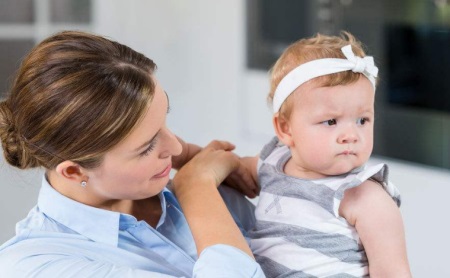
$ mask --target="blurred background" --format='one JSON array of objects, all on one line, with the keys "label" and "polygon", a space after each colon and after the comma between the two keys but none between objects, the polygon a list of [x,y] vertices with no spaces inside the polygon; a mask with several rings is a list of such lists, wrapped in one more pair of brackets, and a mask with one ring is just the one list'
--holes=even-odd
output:
[{"label": "blurred background", "polygon": [[[403,200],[401,210],[404,218],[409,259],[414,277],[450,277],[450,269],[446,266],[450,244],[450,222],[446,216],[450,187],[450,0],[238,0],[218,1],[196,0],[185,1],[177,0],[0,0],[0,96],[6,93],[23,56],[38,42],[57,31],[71,29],[95,32],[128,45],[150,57],[158,64],[157,76],[170,97],[171,112],[168,118],[168,124],[176,134],[188,141],[203,145],[214,139],[229,140],[237,145],[236,152],[241,155],[255,155],[273,135],[270,110],[265,100],[269,88],[267,71],[287,45],[303,37],[309,37],[318,32],[336,35],[341,30],[348,30],[365,43],[368,54],[373,55],[380,70],[380,82],[377,90],[375,143],[374,156],[369,163],[386,162],[390,165],[390,177],[401,191]],[[14,223],[23,218],[36,201],[42,174],[41,170],[19,171],[8,166],[1,156],[0,161],[0,244],[14,235]]]}]

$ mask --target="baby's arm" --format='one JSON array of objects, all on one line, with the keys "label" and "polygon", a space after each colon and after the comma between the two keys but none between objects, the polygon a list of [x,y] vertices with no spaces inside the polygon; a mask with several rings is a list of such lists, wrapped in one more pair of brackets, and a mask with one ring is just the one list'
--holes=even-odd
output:
[{"label": "baby's arm", "polygon": [[350,224],[355,226],[366,252],[369,262],[369,271],[371,277],[411,277],[407,256],[403,223],[400,211],[396,204],[383,188],[378,183],[369,180],[358,186],[351,189],[347,190],[341,203],[339,210],[339,214],[347,220]]}]

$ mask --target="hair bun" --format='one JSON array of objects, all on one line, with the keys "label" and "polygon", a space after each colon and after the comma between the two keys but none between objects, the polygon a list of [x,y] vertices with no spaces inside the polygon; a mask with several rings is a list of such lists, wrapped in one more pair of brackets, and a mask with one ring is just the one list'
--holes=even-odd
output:
[{"label": "hair bun", "polygon": [[24,140],[19,134],[15,125],[13,115],[6,101],[2,101],[0,104],[0,137],[6,161],[13,166],[22,169],[33,167],[35,163],[26,158],[28,157]]}]

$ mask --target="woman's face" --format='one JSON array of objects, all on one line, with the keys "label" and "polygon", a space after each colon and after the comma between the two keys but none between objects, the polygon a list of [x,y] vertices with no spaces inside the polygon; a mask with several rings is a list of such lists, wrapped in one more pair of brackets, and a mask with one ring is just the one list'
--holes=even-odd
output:
[{"label": "woman's face", "polygon": [[169,174],[172,167],[171,161],[173,156],[179,155],[183,148],[177,139],[166,126],[166,117],[169,107],[168,97],[160,86],[158,82],[156,82],[155,94],[144,117],[124,140],[108,152],[106,154],[103,162],[100,167],[92,170],[88,170],[88,185],[86,189],[90,190],[95,199],[100,202],[119,200],[138,200],[148,198],[157,195],[165,187],[169,180]]}]

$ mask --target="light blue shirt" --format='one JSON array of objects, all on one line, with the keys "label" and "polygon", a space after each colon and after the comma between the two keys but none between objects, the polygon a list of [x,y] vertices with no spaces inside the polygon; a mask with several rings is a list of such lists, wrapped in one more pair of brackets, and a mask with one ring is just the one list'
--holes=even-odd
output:
[{"label": "light blue shirt", "polygon": [[[49,185],[44,177],[37,206],[32,209],[26,218],[16,225],[16,236],[0,247],[0,277],[209,277],[264,277],[259,265],[245,253],[235,247],[224,245],[215,245],[207,248],[197,257],[195,244],[192,235],[180,206],[174,195],[166,188],[159,195],[163,212],[156,229],[130,215],[91,207],[72,200],[60,194]],[[254,222],[253,207],[246,199],[228,187],[220,187],[220,191],[236,222],[246,236],[246,231],[252,227]]]}]

